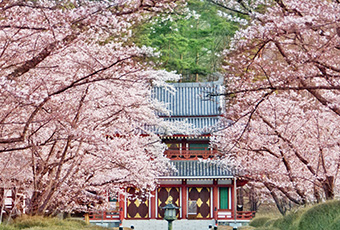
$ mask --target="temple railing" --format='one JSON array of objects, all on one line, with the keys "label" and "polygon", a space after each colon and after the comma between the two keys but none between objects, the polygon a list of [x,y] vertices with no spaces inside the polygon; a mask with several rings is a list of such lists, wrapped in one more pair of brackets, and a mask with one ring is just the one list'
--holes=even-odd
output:
[{"label": "temple railing", "polygon": [[203,159],[213,158],[218,152],[218,151],[214,149],[202,148],[192,148],[188,149],[170,149],[166,150],[164,154],[170,159],[173,160],[195,160],[200,158]]},{"label": "temple railing", "polygon": [[[228,220],[233,219],[235,218],[234,213],[232,210],[218,210],[217,214],[217,218],[220,220]],[[250,220],[255,216],[255,212],[251,211],[237,211],[236,214],[236,220]]]},{"label": "temple railing", "polygon": [[255,216],[255,212],[251,211],[237,211],[236,214],[236,218],[239,220],[249,220],[253,218]]},{"label": "temple railing", "polygon": [[91,220],[116,220],[114,219],[118,220],[120,216],[119,217],[119,212],[110,212],[102,211],[104,212],[100,212],[90,213],[89,218]]}]

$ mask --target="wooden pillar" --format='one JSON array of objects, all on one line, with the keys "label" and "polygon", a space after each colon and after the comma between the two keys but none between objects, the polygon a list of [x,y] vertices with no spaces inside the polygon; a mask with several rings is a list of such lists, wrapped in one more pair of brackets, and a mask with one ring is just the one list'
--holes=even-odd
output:
[{"label": "wooden pillar", "polygon": [[214,179],[213,184],[213,218],[214,218],[216,222],[218,218],[218,206],[219,208],[218,199],[218,188],[219,190],[218,186],[217,181],[218,180]]},{"label": "wooden pillar", "polygon": [[156,213],[157,205],[156,198],[155,196],[157,192],[157,187],[156,190],[152,192],[151,201],[150,203],[151,207],[151,219],[156,219]]},{"label": "wooden pillar", "polygon": [[123,220],[125,217],[125,196],[123,194],[119,194],[119,213],[120,225],[121,225]]},{"label": "wooden pillar", "polygon": [[184,180],[186,179],[182,180],[182,217],[183,219],[187,219],[187,191],[186,180]]},{"label": "wooden pillar", "polygon": [[85,213],[85,222],[86,224],[90,224],[89,217],[89,213]]},{"label": "wooden pillar", "polygon": [[237,185],[236,181],[237,179],[238,178],[234,177],[234,183],[233,198],[234,198],[233,201],[233,205],[234,217],[235,222],[237,218]]}]

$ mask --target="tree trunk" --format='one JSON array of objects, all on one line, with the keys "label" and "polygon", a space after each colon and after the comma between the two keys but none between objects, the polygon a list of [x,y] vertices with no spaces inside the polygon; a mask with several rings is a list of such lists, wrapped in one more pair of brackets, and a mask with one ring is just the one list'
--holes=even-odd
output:
[{"label": "tree trunk", "polygon": [[326,200],[329,200],[334,199],[334,177],[332,176],[327,176],[322,185],[325,195]]},{"label": "tree trunk", "polygon": [[269,191],[271,195],[274,200],[277,207],[279,211],[282,215],[285,215],[287,211],[286,202],[282,198],[280,199],[276,192],[275,192],[273,187],[269,186],[268,184],[264,184]]},{"label": "tree trunk", "polygon": [[322,201],[322,198],[319,191],[318,190],[317,184],[316,186],[314,183],[314,189],[313,187],[314,192],[314,196],[318,204],[319,203]]},{"label": "tree trunk", "polygon": [[250,210],[256,212],[258,211],[259,204],[259,200],[257,195],[255,191],[255,187],[252,185],[251,184],[248,195],[250,204]]},{"label": "tree trunk", "polygon": [[32,215],[36,215],[38,214],[39,202],[40,199],[38,198],[41,196],[41,192],[37,191],[34,191],[29,202],[28,207],[27,214]]}]

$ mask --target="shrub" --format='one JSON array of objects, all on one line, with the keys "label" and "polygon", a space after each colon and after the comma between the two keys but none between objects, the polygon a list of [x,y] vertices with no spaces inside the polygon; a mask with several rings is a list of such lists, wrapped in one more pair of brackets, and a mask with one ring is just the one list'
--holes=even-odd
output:
[{"label": "shrub", "polygon": [[0,224],[0,230],[16,230],[13,226],[9,225]]},{"label": "shrub", "polygon": [[256,228],[256,230],[280,230],[280,229],[273,227],[258,227],[260,228]]},{"label": "shrub", "polygon": [[340,229],[340,216],[338,217],[337,217],[329,227],[331,227],[328,229]]},{"label": "shrub", "polygon": [[43,227],[47,227],[49,224],[46,218],[39,216],[33,216],[35,217],[29,216],[22,216],[14,220],[13,226],[18,229],[22,229],[29,228],[37,226]]},{"label": "shrub", "polygon": [[305,211],[305,209],[302,209],[294,212],[290,212],[286,215],[273,221],[272,226],[282,230],[299,230],[297,227],[300,217]]},{"label": "shrub", "polygon": [[321,230],[326,229],[324,230],[340,229],[338,228],[333,228],[330,226],[339,226],[340,208],[340,201],[339,201],[333,200],[335,201],[331,201],[319,204],[309,209],[304,213],[302,215],[299,222],[298,229],[301,230]]},{"label": "shrub", "polygon": [[262,226],[267,227],[269,227],[273,225],[273,224],[277,219],[272,218],[274,219],[270,219]]},{"label": "shrub", "polygon": [[249,225],[255,227],[259,227],[264,226],[265,223],[271,219],[272,218],[266,217],[257,217],[255,218],[251,221]]},{"label": "shrub", "polygon": [[103,227],[92,225],[87,225],[84,221],[80,220],[69,219],[63,220],[56,218],[46,218],[39,216],[23,216],[16,219],[8,225],[0,225],[0,230],[19,230],[23,229],[28,230],[102,230],[109,229]]},{"label": "shrub", "polygon": [[[241,226],[236,229],[238,230],[255,230],[255,228],[251,226]],[[233,229],[232,226],[231,229]]]}]

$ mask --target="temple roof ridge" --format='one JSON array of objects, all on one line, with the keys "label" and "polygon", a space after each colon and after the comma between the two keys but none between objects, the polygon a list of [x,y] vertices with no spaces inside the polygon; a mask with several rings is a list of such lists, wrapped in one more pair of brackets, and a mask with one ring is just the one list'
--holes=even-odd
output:
[{"label": "temple roof ridge", "polygon": [[164,87],[153,87],[153,98],[164,104],[169,112],[168,114],[160,113],[158,115],[168,121],[173,122],[184,122],[190,125],[194,131],[200,130],[204,133],[208,133],[216,127],[224,113],[225,108],[224,101],[224,97],[222,96],[224,87],[222,81],[216,81],[212,82],[198,82],[176,83],[169,83],[171,89]]}]

